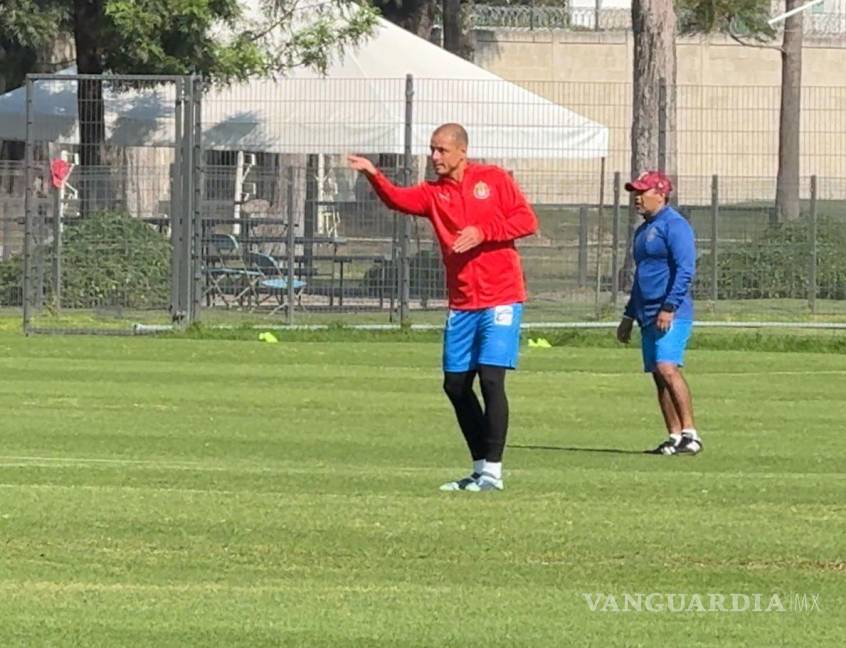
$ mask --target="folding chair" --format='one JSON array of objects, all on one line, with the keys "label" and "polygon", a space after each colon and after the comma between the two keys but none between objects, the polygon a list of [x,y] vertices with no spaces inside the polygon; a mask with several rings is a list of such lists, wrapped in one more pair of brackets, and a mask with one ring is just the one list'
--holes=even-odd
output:
[{"label": "folding chair", "polygon": [[[276,259],[269,255],[261,253],[249,252],[247,256],[248,264],[262,275],[256,283],[256,306],[260,305],[271,296],[275,296],[277,300],[277,305],[270,314],[275,313],[286,306],[286,300],[289,285],[287,273],[283,271]],[[302,308],[302,294],[307,284],[302,280],[294,278],[291,282],[291,286],[298,305]],[[267,293],[266,297],[262,297],[262,293]]]},{"label": "folding chair", "polygon": [[227,308],[237,302],[239,306],[243,306],[245,297],[249,303],[256,294],[256,283],[262,276],[261,272],[248,268],[243,259],[240,245],[235,237],[229,234],[213,234],[205,242],[206,251],[204,273],[206,280],[205,295],[207,306],[212,306],[218,296]]}]

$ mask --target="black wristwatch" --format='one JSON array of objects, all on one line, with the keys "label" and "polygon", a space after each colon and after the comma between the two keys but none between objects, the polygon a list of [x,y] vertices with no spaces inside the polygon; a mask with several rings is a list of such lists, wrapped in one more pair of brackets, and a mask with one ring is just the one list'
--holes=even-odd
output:
[{"label": "black wristwatch", "polygon": [[660,310],[665,312],[669,312],[672,313],[676,311],[676,307],[674,305],[670,304],[663,304]]}]

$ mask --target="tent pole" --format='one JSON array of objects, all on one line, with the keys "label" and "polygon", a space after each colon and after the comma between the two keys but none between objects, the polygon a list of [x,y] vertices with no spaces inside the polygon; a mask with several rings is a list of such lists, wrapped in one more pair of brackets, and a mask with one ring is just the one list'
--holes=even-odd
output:
[{"label": "tent pole", "polygon": [[[400,290],[400,325],[404,327],[409,324],[410,276],[409,251],[409,244],[411,232],[411,219],[403,216],[402,221],[400,248],[401,285]],[[404,185],[408,186],[411,180],[412,148],[413,98],[414,94],[413,75],[407,73],[405,88],[405,116],[403,169]]]},{"label": "tent pole", "polygon": [[235,184],[234,195],[234,200],[233,219],[235,222],[232,228],[232,234],[237,237],[240,236],[241,231],[240,224],[240,218],[245,172],[244,174],[245,158],[243,150],[238,150],[236,154]]}]

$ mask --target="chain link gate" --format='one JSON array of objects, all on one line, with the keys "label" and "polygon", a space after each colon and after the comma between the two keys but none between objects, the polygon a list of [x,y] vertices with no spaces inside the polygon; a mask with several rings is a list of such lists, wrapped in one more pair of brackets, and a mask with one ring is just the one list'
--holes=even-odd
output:
[{"label": "chain link gate", "polygon": [[88,333],[125,331],[127,319],[143,324],[166,325],[191,321],[196,260],[193,222],[197,217],[200,174],[200,91],[198,78],[177,76],[36,74],[27,76],[24,184],[23,326],[26,333],[67,332]]}]

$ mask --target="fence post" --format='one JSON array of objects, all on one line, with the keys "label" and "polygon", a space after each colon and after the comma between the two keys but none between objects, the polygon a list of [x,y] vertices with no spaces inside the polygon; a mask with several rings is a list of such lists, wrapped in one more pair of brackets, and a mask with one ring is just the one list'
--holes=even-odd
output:
[{"label": "fence post", "polygon": [[9,238],[12,234],[12,212],[10,204],[4,201],[3,204],[3,261],[8,261],[12,253],[9,243]]},{"label": "fence post", "polygon": [[187,251],[191,263],[186,281],[186,300],[187,310],[186,325],[191,324],[196,316],[202,291],[202,240],[203,236],[202,215],[202,197],[205,163],[202,136],[202,106],[203,84],[202,77],[191,76],[191,82],[193,90],[191,95],[193,120],[192,127],[192,178],[191,189],[193,196],[191,213],[189,217]]},{"label": "fence post", "polygon": [[386,280],[389,284],[390,289],[389,298],[389,322],[394,323],[396,318],[397,304],[396,305],[399,280],[399,268],[397,252],[399,235],[399,217],[395,212],[392,217],[391,246],[390,272],[387,273]]},{"label": "fence post", "polygon": [[812,314],[816,314],[817,280],[817,256],[818,252],[817,237],[817,198],[818,188],[816,175],[812,175],[810,179],[810,256],[809,279],[809,305]]},{"label": "fence post", "polygon": [[53,292],[54,308],[58,314],[61,308],[62,276],[62,226],[64,202],[64,180],[60,187],[54,187],[53,229],[53,248],[52,271]]},{"label": "fence post", "polygon": [[596,254],[595,301],[595,313],[598,319],[600,315],[600,297],[602,285],[603,235],[604,202],[605,198],[605,185],[606,159],[604,156],[601,160],[599,201],[597,212],[596,243]]},{"label": "fence post", "polygon": [[24,183],[25,187],[25,218],[23,280],[23,330],[26,335],[29,331],[31,317],[32,249],[33,204],[34,200],[33,189],[33,150],[34,142],[33,119],[33,80],[27,76],[26,83],[26,114]]},{"label": "fence post", "polygon": [[718,300],[718,281],[719,277],[718,266],[718,231],[719,209],[719,178],[716,174],[712,176],[711,197],[711,248],[712,256],[711,279],[711,299],[714,303],[715,308]]},{"label": "fence post", "polygon": [[193,275],[191,249],[192,245],[191,222],[194,217],[195,206],[194,179],[194,108],[194,84],[192,78],[186,81],[186,100],[183,105],[184,109],[182,146],[183,150],[182,186],[179,188],[182,193],[182,211],[178,214],[179,222],[179,270],[177,290],[178,308],[172,315],[177,326],[186,326],[190,313],[190,285]]},{"label": "fence post", "polygon": [[174,202],[171,218],[173,252],[174,258],[173,267],[175,273],[172,286],[172,296],[171,315],[175,326],[182,327],[189,323],[188,319],[190,314],[189,294],[193,273],[191,252],[190,223],[194,216],[193,167],[193,140],[194,136],[193,121],[193,83],[186,77],[182,79],[181,110],[177,120],[177,137],[172,201]]},{"label": "fence post", "polygon": [[3,243],[2,256],[2,261],[7,261],[11,255],[10,236],[11,238],[11,216],[12,210],[9,203],[4,201],[3,203],[2,230]]},{"label": "fence post", "polygon": [[[409,218],[402,218],[402,226],[400,246],[401,262],[400,318],[401,327],[408,325],[410,290],[410,278],[409,245],[411,233],[411,222]],[[406,76],[405,93],[405,117],[403,169],[404,185],[409,186],[411,177],[412,147],[413,101],[414,92],[413,75],[409,74]]]},{"label": "fence post", "polygon": [[180,311],[180,281],[182,265],[181,254],[182,250],[181,239],[183,234],[182,227],[182,221],[184,194],[184,181],[183,177],[184,167],[184,125],[186,92],[183,77],[176,80],[176,97],[174,133],[174,155],[171,167],[170,224],[171,254],[171,290],[170,307],[171,317],[175,319]]},{"label": "fence post", "polygon": [[579,207],[579,237],[578,260],[578,284],[579,288],[584,288],[587,283],[588,251],[588,211],[586,206]]},{"label": "fence post", "polygon": [[296,241],[295,236],[294,199],[295,170],[293,166],[288,167],[287,181],[288,185],[286,193],[287,226],[286,235],[287,270],[286,322],[287,326],[292,326],[294,322],[293,315],[293,307],[295,296],[294,286],[296,257],[295,252]]},{"label": "fence post", "polygon": [[33,301],[34,309],[40,312],[44,305],[45,256],[44,242],[46,238],[46,229],[47,207],[42,201],[36,206],[37,222],[37,226],[35,229],[35,241],[36,245],[33,247],[35,267],[33,271]]},{"label": "fence post", "polygon": [[612,229],[611,278],[611,301],[612,305],[616,305],[617,301],[617,295],[620,289],[619,282],[619,260],[618,256],[619,242],[620,210],[621,180],[621,173],[618,171],[614,173],[613,188],[614,201]]}]

